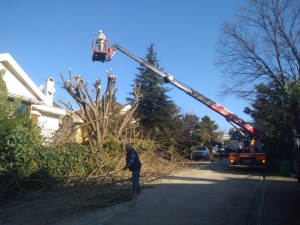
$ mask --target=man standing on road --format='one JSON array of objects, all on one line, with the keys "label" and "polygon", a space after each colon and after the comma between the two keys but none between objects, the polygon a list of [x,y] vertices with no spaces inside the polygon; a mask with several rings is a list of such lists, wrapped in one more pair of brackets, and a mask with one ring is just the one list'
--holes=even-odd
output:
[{"label": "man standing on road", "polygon": [[139,177],[140,179],[141,162],[140,162],[138,154],[134,148],[132,148],[131,144],[127,144],[125,145],[126,155],[126,164],[123,169],[124,170],[129,169],[132,173],[132,193],[134,197],[136,194],[141,192],[140,188]]}]

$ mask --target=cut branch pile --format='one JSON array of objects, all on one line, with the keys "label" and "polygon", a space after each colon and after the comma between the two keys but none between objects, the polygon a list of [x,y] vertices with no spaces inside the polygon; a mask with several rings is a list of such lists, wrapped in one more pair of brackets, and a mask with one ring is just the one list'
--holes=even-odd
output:
[{"label": "cut branch pile", "polygon": [[[102,165],[99,170],[95,171],[88,177],[82,178],[71,176],[67,177],[64,181],[54,186],[51,190],[31,193],[22,198],[17,199],[14,204],[0,210],[0,220],[9,221],[21,221],[25,224],[48,224],[62,218],[71,213],[80,212],[87,210],[109,206],[132,200],[131,189],[131,172],[122,170],[125,164],[125,156],[115,156],[114,162],[110,161],[110,165]],[[143,153],[139,155],[143,164],[141,172],[141,177],[140,181],[142,188],[148,183],[167,176],[180,169],[178,165],[162,158],[161,156],[154,153]],[[107,171],[107,166],[111,168],[111,164],[115,165],[113,169]]]}]

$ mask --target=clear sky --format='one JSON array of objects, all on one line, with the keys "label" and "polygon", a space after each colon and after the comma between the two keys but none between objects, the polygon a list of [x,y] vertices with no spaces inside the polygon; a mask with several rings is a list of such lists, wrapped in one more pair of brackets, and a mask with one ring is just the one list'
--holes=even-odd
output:
[{"label": "clear sky", "polygon": [[[215,46],[218,40],[221,25],[224,20],[232,20],[239,4],[245,4],[246,0],[121,0],[62,0],[41,0],[37,1],[27,0],[1,0],[0,27],[0,53],[9,53],[37,85],[43,84],[46,78],[53,77],[57,82],[61,82],[60,71],[67,77],[69,67],[74,74],[80,74],[91,83],[100,78],[106,86],[106,70],[112,69],[117,79],[118,92],[117,97],[118,102],[125,103],[137,72],[138,63],[122,53],[117,51],[112,61],[105,63],[91,61],[91,43],[93,36],[100,28],[113,45],[117,43],[133,54],[141,58],[145,57],[147,48],[152,42],[158,58],[164,71],[171,74],[178,80],[196,90],[200,93],[223,106],[246,121],[251,121],[250,117],[243,113],[243,109],[250,103],[231,97],[224,100],[217,97],[219,87],[222,82],[221,73],[214,65],[216,55]],[[201,117],[207,115],[219,125],[221,130],[228,131],[231,126],[224,118],[201,103],[176,88],[166,84],[171,90],[168,94],[177,105],[182,108],[183,113],[193,113]],[[56,84],[55,99],[64,98],[67,102],[69,98],[68,93]]]}]

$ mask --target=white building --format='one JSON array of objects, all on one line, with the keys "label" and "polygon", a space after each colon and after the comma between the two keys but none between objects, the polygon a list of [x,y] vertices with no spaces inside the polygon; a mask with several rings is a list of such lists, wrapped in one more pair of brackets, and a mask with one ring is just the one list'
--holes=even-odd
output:
[{"label": "white building", "polygon": [[0,54],[0,69],[4,69],[6,70],[5,74],[3,78],[6,83],[9,95],[9,98],[16,98],[20,97],[23,99],[22,106],[29,111],[32,119],[37,121],[42,129],[42,135],[47,136],[55,131],[59,129],[60,119],[66,114],[66,110],[59,107],[53,103],[53,95],[55,91],[54,86],[55,80],[51,77],[45,80],[44,89],[43,91],[36,85],[11,56],[7,53],[3,54]]},{"label": "white building", "polygon": [[223,141],[225,140],[229,140],[230,139],[230,135],[229,134],[224,132],[224,134],[223,132],[221,137]]},{"label": "white building", "polygon": [[121,108],[121,113],[122,115],[125,114],[130,110],[131,110],[132,106],[129,104],[124,104],[126,105],[122,105]]}]

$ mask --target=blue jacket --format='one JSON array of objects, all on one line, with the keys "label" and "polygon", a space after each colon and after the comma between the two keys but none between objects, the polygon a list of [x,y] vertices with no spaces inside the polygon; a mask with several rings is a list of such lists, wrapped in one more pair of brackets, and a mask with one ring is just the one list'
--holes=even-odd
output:
[{"label": "blue jacket", "polygon": [[134,171],[140,169],[141,169],[141,165],[142,165],[139,159],[138,153],[137,153],[135,149],[131,148],[131,149],[128,153],[127,151],[126,158],[126,165],[129,169],[130,171]]}]

